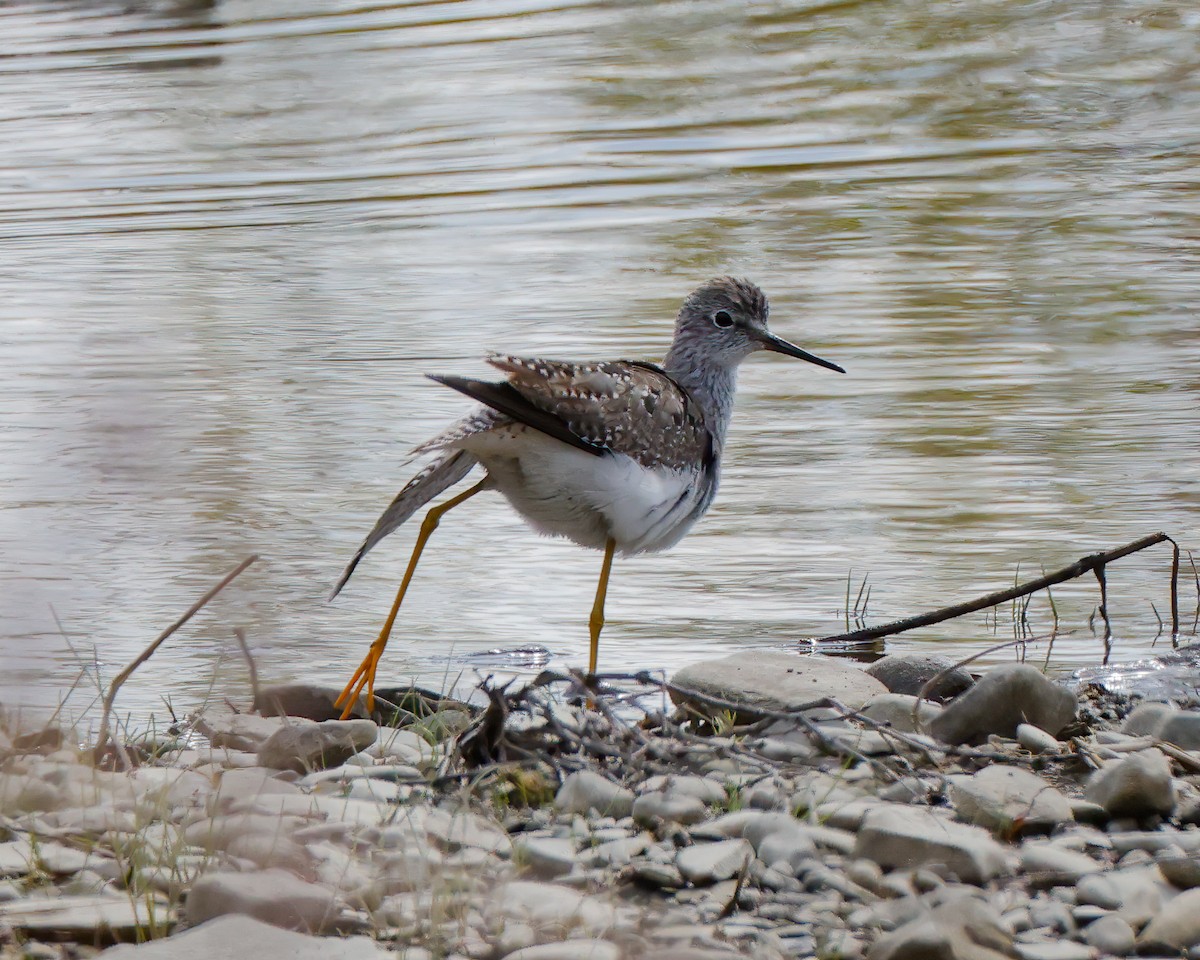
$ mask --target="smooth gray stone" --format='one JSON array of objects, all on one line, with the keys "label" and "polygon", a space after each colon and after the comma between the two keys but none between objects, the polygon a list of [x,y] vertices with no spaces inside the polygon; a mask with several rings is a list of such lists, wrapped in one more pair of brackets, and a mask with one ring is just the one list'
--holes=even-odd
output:
[{"label": "smooth gray stone", "polygon": [[958,897],[918,916],[877,940],[867,952],[865,960],[1010,960],[1014,956],[1012,938],[1004,928],[999,917],[991,907],[972,897]]},{"label": "smooth gray stone", "polygon": [[1166,902],[1175,895],[1174,889],[1164,881],[1156,866],[1144,865],[1082,877],[1075,886],[1075,893],[1078,904],[1090,904],[1114,911],[1133,926],[1139,926],[1158,914]]},{"label": "smooth gray stone", "polygon": [[1061,823],[1073,821],[1074,817],[1067,798],[1039,776],[1021,768],[993,764],[971,775],[952,775],[947,778],[950,798],[959,819],[1005,834],[1049,830]]},{"label": "smooth gray stone", "polygon": [[1165,756],[1157,750],[1146,750],[1107,764],[1092,775],[1085,790],[1086,799],[1101,805],[1111,816],[1139,818],[1154,815],[1169,815],[1175,807],[1176,797],[1169,764]]},{"label": "smooth gray stone", "polygon": [[284,721],[279,718],[269,718],[252,714],[236,713],[225,704],[214,703],[207,706],[197,717],[195,724],[197,731],[209,739],[213,746],[243,751],[255,751],[275,733],[283,727]]},{"label": "smooth gray stone", "polygon": [[1015,941],[1014,946],[1015,955],[1022,960],[1096,960],[1093,948],[1087,945],[1065,940],[1051,940],[1049,941]]},{"label": "smooth gray stone", "polygon": [[676,795],[658,792],[643,794],[635,799],[632,806],[632,816],[635,822],[641,825],[649,825],[659,820],[687,825],[699,823],[708,818],[708,809],[698,797],[684,795]]},{"label": "smooth gray stone", "polygon": [[1012,738],[1021,723],[1032,723],[1054,736],[1074,718],[1077,705],[1075,696],[1064,687],[1049,680],[1036,668],[1023,664],[1010,664],[993,669],[973,687],[950,703],[929,725],[929,732],[945,743],[956,744],[980,741],[993,734]]},{"label": "smooth gray stone", "polygon": [[269,737],[258,749],[258,762],[269,768],[306,773],[316,770],[339,766],[351,756],[372,745],[378,737],[379,728],[370,720],[360,719],[343,721],[331,720],[318,723],[294,719]]},{"label": "smooth gray stone", "polygon": [[560,812],[586,814],[593,809],[602,815],[611,816],[618,820],[630,815],[634,800],[633,791],[610,781],[595,772],[585,770],[573,772],[565,778],[555,797],[555,806]]},{"label": "smooth gray stone", "polygon": [[933,864],[942,866],[966,883],[979,884],[1012,871],[1007,852],[988,833],[980,828],[951,822],[920,809],[901,807],[897,805],[873,810],[864,815],[856,840],[855,856],[869,858],[885,868],[908,868]]},{"label": "smooth gray stone", "polygon": [[939,702],[953,698],[971,687],[975,682],[970,673],[948,658],[919,654],[892,654],[883,657],[869,666],[865,672],[882,682],[891,693],[917,696],[928,681],[944,671],[946,675],[933,684],[926,695],[931,699]]},{"label": "smooth gray stone", "polygon": [[1129,923],[1117,916],[1110,915],[1103,917],[1088,925],[1083,932],[1084,940],[1091,946],[1107,954],[1120,957],[1129,955],[1133,950],[1135,942],[1135,933]]},{"label": "smooth gray stone", "polygon": [[1141,932],[1137,939],[1138,952],[1144,952],[1152,948],[1167,948],[1175,950],[1184,950],[1200,945],[1200,889],[1192,889],[1180,894],[1169,901]]},{"label": "smooth gray stone", "polygon": [[577,863],[576,845],[572,839],[538,836],[515,836],[513,840],[513,854],[526,862],[534,874],[543,879],[550,879],[570,873]]},{"label": "smooth gray stone", "polygon": [[621,950],[616,944],[609,941],[592,939],[573,939],[564,941],[525,947],[505,955],[504,960],[620,960]]},{"label": "smooth gray stone", "polygon": [[1174,886],[1182,890],[1200,887],[1200,859],[1194,854],[1188,854],[1178,847],[1173,847],[1160,852],[1155,860],[1164,878]]},{"label": "smooth gray stone", "polygon": [[734,839],[693,845],[680,850],[676,856],[676,865],[684,878],[695,885],[706,885],[737,876],[753,858],[754,852],[749,842],[743,839]]},{"label": "smooth gray stone", "polygon": [[657,775],[649,778],[638,786],[637,793],[642,794],[664,792],[674,796],[689,796],[698,799],[706,805],[716,805],[728,803],[729,794],[722,782],[709,777],[694,775]]},{"label": "smooth gray stone", "polygon": [[194,883],[188,895],[186,909],[189,923],[196,924],[229,914],[241,914],[278,927],[316,933],[329,929],[338,916],[333,893],[324,887],[305,882],[282,868],[246,873],[222,871],[206,874]]},{"label": "smooth gray stone", "polygon": [[1048,753],[1052,754],[1060,752],[1062,748],[1061,742],[1041,728],[1033,724],[1022,723],[1017,726],[1016,735],[1017,742],[1032,753],[1039,754]]},{"label": "smooth gray stone", "polygon": [[116,940],[130,940],[150,934],[154,921],[160,924],[171,919],[171,909],[165,901],[157,901],[151,906],[142,899],[125,896],[89,895],[40,900],[26,899],[0,904],[0,926],[31,940],[65,940],[88,944],[110,943]]},{"label": "smooth gray stone", "polygon": [[116,946],[99,954],[106,960],[284,960],[386,960],[397,957],[366,937],[338,938],[314,937],[280,929],[245,916],[225,916],[188,929],[171,937],[137,945]]},{"label": "smooth gray stone", "polygon": [[1083,853],[1062,848],[1054,843],[1041,842],[1024,842],[1019,849],[1021,871],[1029,877],[1031,885],[1038,887],[1047,887],[1077,883],[1082,877],[1108,870],[1107,863],[1098,861]]},{"label": "smooth gray stone", "polygon": [[522,881],[513,881],[496,888],[488,900],[486,912],[499,925],[515,922],[524,923],[543,934],[550,934],[554,931],[595,934],[610,929],[615,919],[615,910],[611,904],[557,884]]},{"label": "smooth gray stone", "polygon": [[897,693],[887,693],[872,697],[861,707],[861,713],[870,720],[887,725],[892,729],[903,732],[917,732],[927,726],[930,721],[940,713],[942,709],[939,705],[926,701],[920,701],[919,709],[914,710],[918,703],[916,696]]},{"label": "smooth gray stone", "polygon": [[[824,698],[834,698],[850,709],[857,709],[872,696],[887,692],[884,685],[860,670],[835,659],[813,655],[790,655],[753,651],[690,665],[676,674],[672,682],[679,687],[743,705],[752,713],[755,708],[777,711],[792,711]],[[673,687],[669,693],[676,704],[690,706],[707,715],[722,711],[699,699],[689,700],[686,693]]]},{"label": "smooth gray stone", "polygon": [[[307,719],[317,722],[340,719],[343,709],[334,705],[342,691],[341,687],[302,682],[267,685],[261,688],[253,708],[265,716],[284,716]],[[355,717],[366,717],[365,697],[360,696],[356,704]]]},{"label": "smooth gray stone", "polygon": [[1133,709],[1128,715],[1122,725],[1121,732],[1131,736],[1157,736],[1157,731],[1168,716],[1177,712],[1176,708],[1170,704],[1162,702],[1144,702]]}]

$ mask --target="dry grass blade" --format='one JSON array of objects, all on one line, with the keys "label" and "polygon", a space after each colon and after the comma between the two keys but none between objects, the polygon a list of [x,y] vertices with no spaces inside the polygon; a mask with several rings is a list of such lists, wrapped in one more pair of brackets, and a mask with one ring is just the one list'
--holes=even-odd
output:
[{"label": "dry grass blade", "polygon": [[[198,600],[182,615],[159,635],[151,644],[114,679],[104,699],[98,742],[92,754],[96,762],[101,761],[110,736],[109,721],[117,693],[125,681],[156,652],[159,646],[185,624],[227,586],[259,558],[251,554]],[[125,770],[130,769],[131,764],[122,744],[113,739],[115,750]]]}]

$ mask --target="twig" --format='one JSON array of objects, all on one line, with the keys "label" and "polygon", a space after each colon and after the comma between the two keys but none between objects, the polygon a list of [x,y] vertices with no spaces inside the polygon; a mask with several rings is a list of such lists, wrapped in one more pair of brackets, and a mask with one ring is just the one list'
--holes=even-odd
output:
[{"label": "twig", "polygon": [[1107,599],[1107,584],[1104,564],[1100,564],[1092,569],[1098,583],[1100,594],[1100,600],[1098,611],[1104,623],[1105,630],[1103,639],[1104,645],[1104,654],[1101,665],[1108,665],[1111,653],[1111,643],[1112,635],[1110,618],[1108,614]]},{"label": "twig", "polygon": [[1165,533],[1159,532],[1142,538],[1119,548],[1087,556],[1064,568],[1034,580],[972,600],[878,626],[822,638],[822,642],[853,642],[871,640],[938,623],[991,607],[1103,568],[1106,564],[1170,539]]},{"label": "twig", "polygon": [[[110,738],[109,721],[114,701],[119,689],[134,671],[151,657],[161,644],[187,622],[230,583],[258,559],[255,554],[244,560],[189,608],[185,613],[165,630],[132,662],[114,679],[104,700],[98,742],[93,752],[95,763],[102,759],[107,742]],[[119,740],[113,740],[116,751],[126,771],[131,768],[129,758]]]},{"label": "twig", "polygon": [[261,703],[257,666],[247,643],[244,630],[239,626],[234,632],[248,665],[249,675],[254,705]]},{"label": "twig", "polygon": [[736,912],[738,905],[738,900],[741,894],[753,858],[747,855],[738,874],[733,892],[729,900],[718,915],[718,919],[726,919]]}]

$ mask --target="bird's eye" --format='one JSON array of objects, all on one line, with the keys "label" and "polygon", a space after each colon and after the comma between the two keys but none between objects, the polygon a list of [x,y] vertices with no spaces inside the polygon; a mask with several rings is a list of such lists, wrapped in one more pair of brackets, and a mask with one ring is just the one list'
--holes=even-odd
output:
[{"label": "bird's eye", "polygon": [[727,328],[733,326],[734,322],[732,315],[727,310],[718,310],[713,316],[713,321],[716,326],[723,328]]}]

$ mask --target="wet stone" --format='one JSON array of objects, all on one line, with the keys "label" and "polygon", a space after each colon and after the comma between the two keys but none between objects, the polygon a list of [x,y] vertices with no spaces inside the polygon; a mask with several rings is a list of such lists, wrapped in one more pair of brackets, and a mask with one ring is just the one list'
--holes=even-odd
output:
[{"label": "wet stone", "polygon": [[928,682],[941,675],[925,694],[929,698],[938,701],[951,699],[971,687],[975,680],[965,669],[956,666],[954,661],[947,658],[918,654],[893,654],[884,656],[868,667],[866,671],[869,675],[881,681],[890,693],[914,696],[919,695]]},{"label": "wet stone", "polygon": [[993,734],[1011,738],[1021,723],[1031,723],[1051,734],[1057,734],[1074,718],[1077,704],[1074,695],[1064,687],[1049,680],[1036,668],[1023,664],[1009,664],[994,669],[983,677],[975,686],[951,702],[929,725],[930,732],[945,743],[954,744],[978,742]]},{"label": "wet stone", "polygon": [[272,734],[258,749],[258,759],[262,765],[273,769],[290,770],[301,773],[340,765],[349,757],[375,742],[379,730],[371,720],[332,720],[316,723],[309,721],[293,721]]}]

